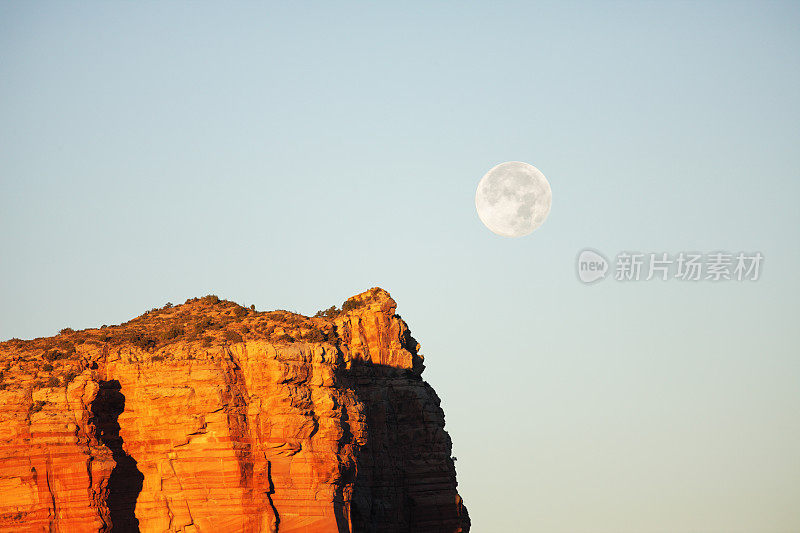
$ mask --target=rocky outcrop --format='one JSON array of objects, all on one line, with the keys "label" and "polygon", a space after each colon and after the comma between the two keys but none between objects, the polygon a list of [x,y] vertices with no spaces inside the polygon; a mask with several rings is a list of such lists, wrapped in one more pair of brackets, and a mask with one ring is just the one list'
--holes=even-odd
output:
[{"label": "rocky outcrop", "polygon": [[12,531],[329,532],[467,532],[470,520],[458,494],[450,438],[444,430],[444,417],[436,392],[420,377],[424,367],[418,346],[388,293],[376,288],[349,299],[340,311],[333,308],[312,318],[284,311],[262,313],[211,297],[189,300],[185,305],[155,309],[123,325],[76,332],[65,330],[56,337],[29,341],[11,340],[0,345],[0,531]]}]

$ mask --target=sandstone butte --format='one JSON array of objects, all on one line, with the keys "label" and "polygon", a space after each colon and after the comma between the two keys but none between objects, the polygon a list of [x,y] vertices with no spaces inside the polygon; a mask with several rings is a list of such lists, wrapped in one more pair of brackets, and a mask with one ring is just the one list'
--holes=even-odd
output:
[{"label": "sandstone butte", "polygon": [[285,311],[259,312],[210,296],[154,310],[121,325],[81,331],[64,330],[56,337],[0,342],[0,531],[18,532],[336,532],[467,532],[471,521],[457,491],[455,469],[439,397],[421,377],[424,365],[417,345],[388,292],[375,287],[346,301],[342,307],[311,318]]}]

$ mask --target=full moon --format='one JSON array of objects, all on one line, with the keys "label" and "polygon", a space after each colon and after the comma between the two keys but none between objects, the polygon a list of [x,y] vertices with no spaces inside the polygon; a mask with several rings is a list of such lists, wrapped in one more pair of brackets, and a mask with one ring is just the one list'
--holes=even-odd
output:
[{"label": "full moon", "polygon": [[487,172],[479,182],[475,199],[476,209],[481,220],[487,228],[496,234],[507,237],[521,237],[529,234],[542,224],[550,212],[552,195],[550,185],[542,172],[532,165],[522,162],[513,161],[499,164]]}]

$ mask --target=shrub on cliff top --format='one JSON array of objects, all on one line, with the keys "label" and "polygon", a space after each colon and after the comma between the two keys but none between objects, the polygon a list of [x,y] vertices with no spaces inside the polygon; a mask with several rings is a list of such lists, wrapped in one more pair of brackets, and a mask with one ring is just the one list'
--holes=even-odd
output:
[{"label": "shrub on cliff top", "polygon": [[57,350],[49,350],[43,355],[44,359],[50,362],[66,358],[67,354],[64,353]]},{"label": "shrub on cliff top", "polygon": [[169,340],[174,339],[180,337],[184,335],[184,330],[181,326],[177,325],[172,325],[163,332],[161,336],[162,340]]},{"label": "shrub on cliff top", "polygon": [[214,324],[213,320],[209,317],[203,317],[199,319],[194,323],[194,328],[198,333],[202,333],[205,329]]},{"label": "shrub on cliff top", "polygon": [[309,342],[323,342],[326,338],[322,331],[316,328],[314,328],[306,332],[301,335],[301,340]]},{"label": "shrub on cliff top", "polygon": [[367,302],[363,300],[351,299],[345,301],[342,307],[342,311],[346,312],[360,308],[366,306]]},{"label": "shrub on cliff top", "polygon": [[339,314],[340,310],[334,305],[329,308],[325,310],[321,310],[317,311],[314,317],[319,317],[332,318]]},{"label": "shrub on cliff top", "polygon": [[148,350],[155,347],[158,343],[156,339],[152,337],[146,332],[138,330],[124,330],[120,331],[115,331],[100,338],[101,342],[122,343],[128,343],[143,350]]},{"label": "shrub on cliff top", "polygon": [[56,344],[58,347],[64,354],[69,355],[75,353],[76,351],[74,344],[68,340],[64,339],[63,340],[59,340]]},{"label": "shrub on cliff top", "polygon": [[224,336],[225,340],[231,342],[235,343],[243,341],[243,337],[238,332],[229,330],[225,330]]}]

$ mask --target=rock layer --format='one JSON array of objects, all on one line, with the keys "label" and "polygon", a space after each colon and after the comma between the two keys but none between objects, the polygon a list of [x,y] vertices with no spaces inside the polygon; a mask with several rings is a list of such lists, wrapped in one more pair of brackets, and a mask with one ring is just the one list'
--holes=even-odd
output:
[{"label": "rock layer", "polygon": [[0,343],[0,530],[13,531],[326,532],[467,532],[470,521],[456,489],[455,469],[438,396],[421,377],[424,366],[418,347],[389,294],[376,288],[349,299],[340,311],[333,309],[311,318],[283,311],[260,313],[212,297],[190,300],[184,305],[153,310],[121,326],[76,332],[66,330],[52,338]]}]

